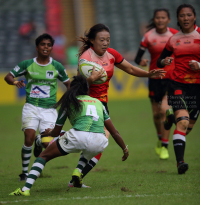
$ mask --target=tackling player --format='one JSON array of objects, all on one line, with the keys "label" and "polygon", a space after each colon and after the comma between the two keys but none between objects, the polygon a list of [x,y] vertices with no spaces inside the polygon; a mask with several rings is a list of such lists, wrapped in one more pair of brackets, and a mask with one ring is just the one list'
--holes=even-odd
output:
[{"label": "tackling player", "polygon": [[129,157],[128,149],[124,142],[119,133],[115,128],[104,106],[98,99],[88,96],[89,87],[86,79],[82,76],[75,76],[73,81],[71,83],[70,89],[67,91],[56,105],[55,107],[61,106],[55,126],[53,130],[47,129],[43,135],[43,136],[48,135],[55,137],[59,135],[66,120],[68,117],[72,126],[73,127],[57,140],[47,147],[40,155],[35,161],[32,167],[25,184],[22,189],[19,188],[9,195],[17,195],[30,196],[30,190],[35,181],[39,176],[47,162],[57,157],[67,155],[70,153],[76,153],[82,151],[81,158],[82,156],[82,162],[74,171],[72,175],[74,186],[81,188],[82,186],[82,175],[81,171],[90,159],[99,153],[101,153],[106,148],[108,144],[108,140],[105,135],[104,129],[104,125],[111,134],[117,144],[121,147],[123,154],[122,161],[125,161]]}]

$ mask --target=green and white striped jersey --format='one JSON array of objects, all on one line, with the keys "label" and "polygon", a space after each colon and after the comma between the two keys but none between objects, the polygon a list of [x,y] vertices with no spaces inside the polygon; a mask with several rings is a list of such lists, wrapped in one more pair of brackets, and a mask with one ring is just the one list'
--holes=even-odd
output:
[{"label": "green and white striped jersey", "polygon": [[50,57],[50,61],[48,64],[44,65],[39,64],[36,60],[36,58],[32,59],[23,61],[20,63],[13,69],[9,72],[15,77],[18,77],[24,75],[26,79],[27,82],[26,87],[26,102],[38,107],[46,108],[50,107],[56,103],[57,83],[57,79],[58,79],[63,82],[65,82],[69,80],[67,73],[66,74],[65,69],[62,65],[62,64],[51,58]]},{"label": "green and white striped jersey", "polygon": [[[99,133],[104,133],[104,121],[110,118],[103,104],[98,99],[90,97],[91,96],[85,95],[80,95],[82,96],[77,96],[77,99],[81,101],[83,106],[81,112],[79,113],[74,113],[73,116],[69,116],[69,120],[73,128],[77,130],[90,132]],[[63,126],[67,118],[66,113],[66,111],[59,111],[58,116],[56,123],[56,125]]]}]

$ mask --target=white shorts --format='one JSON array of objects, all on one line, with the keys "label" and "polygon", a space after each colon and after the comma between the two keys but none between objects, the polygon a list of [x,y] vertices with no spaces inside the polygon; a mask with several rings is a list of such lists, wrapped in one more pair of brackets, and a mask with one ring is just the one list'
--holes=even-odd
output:
[{"label": "white shorts", "polygon": [[68,131],[62,136],[58,139],[58,148],[63,154],[72,153],[77,153],[82,151],[84,157],[88,160],[89,160],[98,154],[103,152],[104,150],[108,145],[108,140],[103,133],[96,133],[90,132],[80,131],[73,129],[71,129]]},{"label": "white shorts", "polygon": [[49,108],[44,108],[38,107],[28,103],[25,103],[24,107],[23,105],[22,116],[22,128],[23,132],[25,129],[34,129],[36,132],[38,128],[40,133],[41,133],[45,131],[45,129],[50,128],[54,128],[56,120],[57,120],[57,113],[56,109],[52,108],[48,109]]}]

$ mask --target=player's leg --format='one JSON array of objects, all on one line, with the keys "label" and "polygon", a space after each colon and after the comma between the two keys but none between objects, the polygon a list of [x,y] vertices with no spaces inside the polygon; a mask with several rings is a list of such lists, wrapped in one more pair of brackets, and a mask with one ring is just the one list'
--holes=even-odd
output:
[{"label": "player's leg", "polygon": [[[103,133],[99,133],[93,134],[95,133],[91,133],[88,135],[84,136],[86,140],[87,141],[91,143],[86,143],[86,147],[83,151],[81,155],[77,166],[76,169],[80,169],[78,170],[81,171],[82,175],[82,178],[94,167],[97,161],[98,160],[99,160],[102,154],[100,153],[107,147],[108,143],[108,140]],[[88,167],[88,163],[89,165],[90,163],[90,169],[89,171],[84,168]],[[73,175],[72,174],[72,179],[70,182],[70,183],[74,183]],[[93,156],[96,155],[95,157]],[[76,182],[75,185],[76,187]],[[93,136],[94,135],[96,136]],[[89,160],[89,163],[88,162]]]},{"label": "player's leg", "polygon": [[173,139],[174,149],[176,157],[177,165],[179,174],[182,174],[186,172],[188,168],[188,164],[184,162],[184,154],[186,142],[186,134],[189,123],[189,115],[187,110],[183,109],[179,110],[176,110],[174,114],[175,114],[176,124],[176,128],[174,132]]},{"label": "player's leg", "polygon": [[160,153],[160,159],[168,159],[169,157],[168,147],[169,141],[170,130],[165,130],[164,127],[164,122],[166,119],[166,110],[167,110],[171,107],[168,105],[167,96],[165,95],[162,100],[161,107],[161,113],[162,121],[161,119],[162,123],[161,125],[162,133],[162,147]]},{"label": "player's leg", "polygon": [[30,196],[30,190],[38,177],[39,177],[47,162],[50,161],[50,160],[60,156],[66,155],[69,153],[64,152],[60,146],[58,141],[56,141],[49,146],[48,146],[46,150],[43,151],[35,161],[33,164],[31,169],[26,180],[26,182],[22,189],[18,189],[11,193],[9,194],[12,195],[19,195]]},{"label": "player's leg", "polygon": [[199,111],[196,107],[196,109],[189,110],[190,117],[189,124],[189,125],[187,129],[186,135],[188,135],[192,130],[194,126],[194,125],[196,122],[199,116],[200,110]]},{"label": "player's leg", "polygon": [[162,131],[161,127],[162,129],[161,124],[162,124],[161,121],[162,117],[161,119],[162,115],[161,117],[161,107],[159,102],[157,102],[153,99],[151,99],[151,103],[153,115],[153,119],[157,134],[158,140],[156,145],[155,150],[158,155],[160,155],[161,146],[162,142]]},{"label": "player's leg", "polygon": [[[97,154],[95,157],[91,157],[93,158],[89,160],[89,161],[84,158],[83,159],[83,155],[81,152],[81,155],[79,159],[78,164],[76,167],[76,168],[80,168],[81,165],[82,167],[82,178],[84,178],[96,165],[100,159],[102,155],[102,153]],[[71,180],[68,184],[69,187],[73,187],[73,179],[71,179]],[[84,188],[89,188],[89,186],[87,186],[84,184],[81,186]],[[87,160],[87,164],[86,162]]]},{"label": "player's leg", "polygon": [[36,131],[32,129],[25,129],[24,134],[24,146],[23,144],[21,152],[22,164],[22,174],[19,175],[20,179],[18,180],[22,181],[26,180],[26,178],[28,174],[28,168],[30,161],[32,153],[32,145],[34,141],[35,137],[35,135]]},{"label": "player's leg", "polygon": [[28,172],[28,168],[30,161],[30,160],[32,153],[32,146],[35,138],[35,134],[38,127],[39,121],[39,120],[37,117],[37,107],[34,106],[30,104],[26,103],[23,108],[22,113],[22,129],[24,132],[24,144],[22,147],[21,153],[22,163],[22,174],[18,175],[20,176],[20,179],[18,180],[22,181],[26,180],[26,179]]},{"label": "player's leg", "polygon": [[[52,129],[54,128],[57,117],[57,113],[56,109],[50,109],[38,108],[40,112],[39,116],[40,120],[39,127],[40,134],[42,134],[45,130],[46,129],[50,128]],[[35,158],[36,156],[37,158],[42,151],[42,147],[46,148],[48,145],[53,139],[50,135],[48,138],[48,136],[41,139],[39,134],[38,136],[37,134],[35,141],[34,154]]]}]

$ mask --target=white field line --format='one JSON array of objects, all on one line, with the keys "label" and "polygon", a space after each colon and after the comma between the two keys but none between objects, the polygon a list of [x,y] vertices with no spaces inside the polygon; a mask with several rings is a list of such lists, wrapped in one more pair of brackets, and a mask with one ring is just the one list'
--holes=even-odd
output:
[{"label": "white field line", "polygon": [[[62,198],[56,198],[56,195],[54,199],[50,198],[42,199],[32,199],[30,200],[26,199],[22,200],[8,201],[0,201],[0,204],[17,203],[26,202],[45,201],[61,201],[70,200],[68,201],[75,200],[80,200],[95,199],[93,200],[99,199],[103,199],[120,198],[137,198],[154,197],[171,196],[181,196],[184,194],[163,194],[159,195],[147,194],[141,195],[138,194],[134,195],[120,195],[116,196],[114,195],[108,196],[104,196],[90,197],[92,196],[78,197]],[[19,197],[17,196],[12,196],[15,197]]]}]

